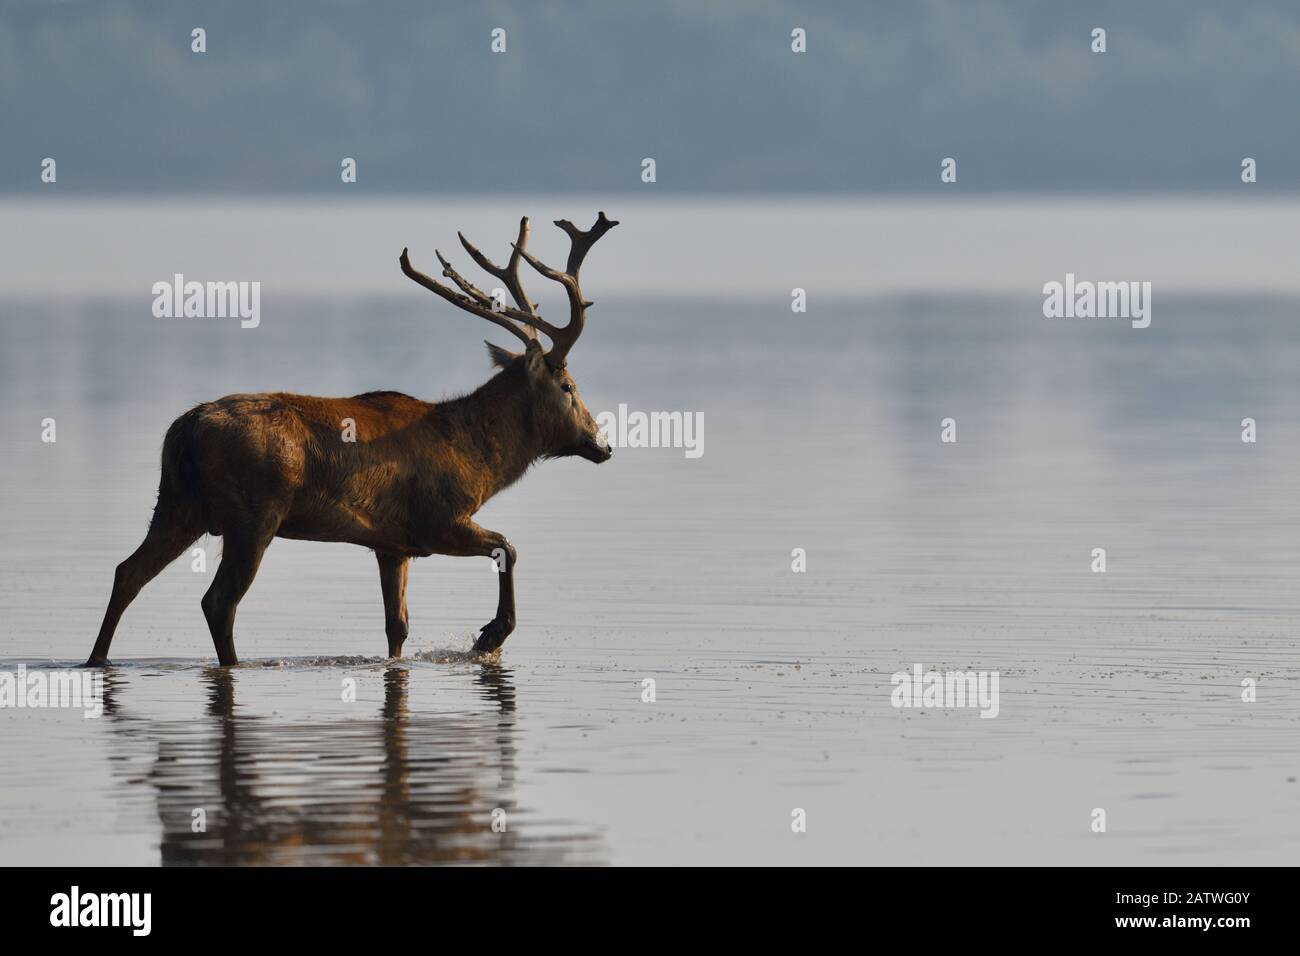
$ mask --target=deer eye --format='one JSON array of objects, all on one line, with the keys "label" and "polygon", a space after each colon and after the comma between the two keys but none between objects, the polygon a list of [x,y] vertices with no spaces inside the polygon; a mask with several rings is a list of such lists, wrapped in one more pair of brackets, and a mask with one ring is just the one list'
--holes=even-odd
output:
[{"label": "deer eye", "polygon": [[566,393],[571,393],[573,389],[569,383],[565,383],[561,385],[561,390]]}]

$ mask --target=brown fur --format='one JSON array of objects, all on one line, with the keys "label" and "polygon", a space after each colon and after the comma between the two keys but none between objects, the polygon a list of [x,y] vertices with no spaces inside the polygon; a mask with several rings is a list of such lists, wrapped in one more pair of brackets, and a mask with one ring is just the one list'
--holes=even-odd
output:
[{"label": "brown fur", "polygon": [[[321,398],[283,393],[233,395],[192,408],[171,425],[164,441],[158,502],[145,543],[117,568],[112,597],[88,664],[104,664],[120,616],[142,587],[205,532],[224,536],[222,561],[202,604],[221,664],[235,663],[233,624],[235,608],[252,581],[266,547],[274,537],[357,544],[374,550],[379,563],[390,655],[399,657],[407,632],[405,589],[410,557],[436,554],[497,557],[502,566],[497,616],[484,628],[475,648],[480,652],[498,648],[514,628],[513,573],[516,553],[504,536],[477,526],[472,517],[488,499],[519,479],[540,458],[577,455],[599,463],[611,455],[566,369],[552,367],[534,340],[520,356],[489,345],[490,354],[502,370],[471,395],[432,404],[395,392],[372,392],[348,398]],[[346,418],[355,423],[355,442],[342,440]]]}]

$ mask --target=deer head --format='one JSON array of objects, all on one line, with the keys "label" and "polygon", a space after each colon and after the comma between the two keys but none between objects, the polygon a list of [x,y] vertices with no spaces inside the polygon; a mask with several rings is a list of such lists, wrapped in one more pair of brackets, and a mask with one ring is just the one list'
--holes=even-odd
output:
[{"label": "deer head", "polygon": [[[456,290],[413,268],[405,248],[399,259],[404,275],[460,308],[510,331],[525,345],[523,353],[513,353],[487,342],[492,361],[528,392],[533,424],[544,457],[579,456],[597,463],[610,459],[612,452],[582,400],[567,367],[567,355],[585,328],[586,310],[594,304],[583,297],[579,283],[579,271],[590,247],[619,222],[607,219],[602,210],[591,230],[581,230],[568,220],[554,221],[570,238],[571,246],[565,272],[549,268],[526,250],[529,228],[528,217],[521,218],[518,236],[506,267],[497,266],[458,232],[458,238],[470,257],[485,271],[503,283],[516,305],[506,308],[460,275],[436,249],[443,276],[455,283]],[[570,308],[568,324],[557,327],[541,317],[523,289],[518,269],[522,259],[543,276],[560,283],[566,290]],[[537,333],[544,333],[552,344],[549,351],[543,349]]]}]

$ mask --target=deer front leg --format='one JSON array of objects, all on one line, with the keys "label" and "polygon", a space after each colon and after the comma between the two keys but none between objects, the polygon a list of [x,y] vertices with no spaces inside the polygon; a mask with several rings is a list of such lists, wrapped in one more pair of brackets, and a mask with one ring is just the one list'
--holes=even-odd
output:
[{"label": "deer front leg", "polygon": [[400,658],[403,645],[408,635],[408,615],[405,595],[410,559],[400,555],[377,553],[385,615],[385,625],[389,657]]},{"label": "deer front leg", "polygon": [[457,526],[452,536],[454,553],[469,556],[487,556],[495,561],[498,573],[499,589],[498,607],[494,619],[482,627],[472,650],[477,654],[488,653],[499,648],[514,629],[516,621],[513,582],[513,574],[517,556],[515,549],[503,535],[483,528],[471,521]]}]

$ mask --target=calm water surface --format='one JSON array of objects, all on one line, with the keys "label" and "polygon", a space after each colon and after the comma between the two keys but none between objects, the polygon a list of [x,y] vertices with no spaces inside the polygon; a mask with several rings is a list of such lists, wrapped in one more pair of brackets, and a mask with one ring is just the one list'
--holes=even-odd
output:
[{"label": "calm water surface", "polygon": [[[364,549],[277,540],[237,617],[238,668],[217,669],[199,605],[221,546],[209,538],[206,573],[182,557],[141,593],[117,632],[102,718],[67,710],[0,710],[0,863],[276,864],[323,863],[1294,863],[1300,850],[1300,535],[1295,490],[1300,464],[1300,302],[1284,299],[1158,299],[1152,328],[1042,319],[1040,298],[940,297],[818,302],[807,315],[791,315],[787,301],[724,304],[602,298],[571,364],[589,407],[703,412],[706,453],[695,461],[672,449],[620,450],[609,464],[546,462],[479,515],[518,546],[520,626],[496,661],[472,661],[466,651],[495,608],[495,580],[486,561],[433,557],[412,566],[410,659],[387,663],[376,567]],[[147,528],[165,426],[191,403],[238,391],[287,390],[336,395],[389,387],[430,399],[474,387],[489,374],[481,325],[416,296],[357,301],[264,298],[262,324],[153,319],[141,300],[0,301],[0,669],[71,666],[89,652],[116,566]],[[912,666],[1000,671],[1001,714],[891,708],[889,676]],[[957,419],[958,443],[938,442],[942,418]],[[1240,442],[1242,418],[1258,420],[1259,443]],[[1089,572],[1094,547],[1107,549],[1107,574]],[[1089,832],[1095,807],[1108,811],[1108,833]],[[807,573],[791,573],[791,549],[806,549]],[[57,419],[57,443],[39,441],[45,417]],[[1240,701],[1242,679],[1258,681],[1258,701]],[[807,833],[791,833],[793,809],[807,811]]]}]

